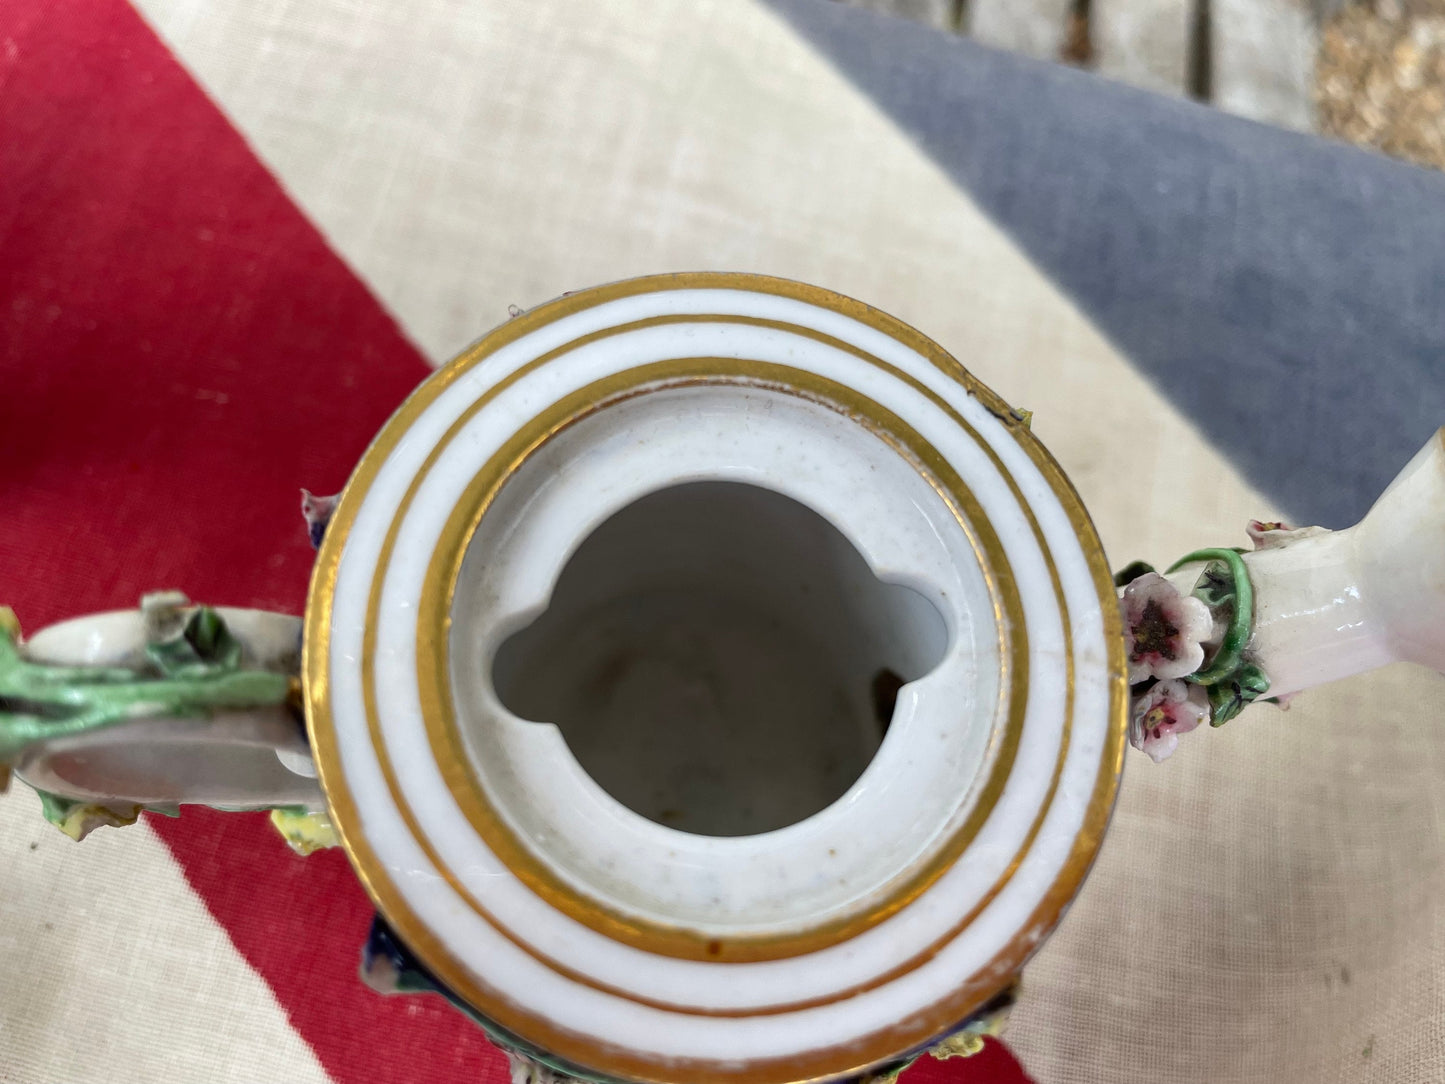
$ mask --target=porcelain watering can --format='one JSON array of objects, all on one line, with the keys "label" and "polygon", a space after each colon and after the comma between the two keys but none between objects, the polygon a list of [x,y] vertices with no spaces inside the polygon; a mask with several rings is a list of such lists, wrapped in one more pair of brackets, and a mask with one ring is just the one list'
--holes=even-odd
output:
[{"label": "porcelain watering can", "polygon": [[172,592],[149,596],[137,611],[78,618],[22,638],[14,613],[0,610],[0,764],[40,792],[46,816],[72,835],[189,803],[265,810],[300,851],[340,843],[379,910],[362,973],[378,990],[442,993],[512,1053],[517,1079],[769,1083],[892,1076],[921,1054],[969,1054],[1001,1020],[1020,969],[1077,893],[1104,836],[1129,742],[1160,760],[1199,725],[1395,659],[1445,666],[1445,449],[1437,435],[1351,531],[1251,524],[1252,547],[1199,550],[1158,571],[1137,563],[1116,577],[1069,479],[1014,410],[922,334],[867,306],[817,288],[752,275],[692,274],[635,280],[572,294],[512,319],[423,383],[377,435],[339,499],[304,499],[318,556],[304,617],[199,606]]}]

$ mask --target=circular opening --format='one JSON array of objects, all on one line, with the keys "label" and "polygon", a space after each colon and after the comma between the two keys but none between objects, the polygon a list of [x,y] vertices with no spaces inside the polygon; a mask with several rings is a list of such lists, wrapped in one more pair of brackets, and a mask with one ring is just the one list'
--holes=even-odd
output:
[{"label": "circular opening", "polygon": [[938,666],[948,650],[948,627],[934,604],[905,585],[882,582],[844,534],[810,508],[771,490],[732,482],[699,482],[668,488],[638,500],[600,525],[567,561],[546,612],[502,644],[493,661],[493,682],[503,705],[522,719],[556,724],[579,763],[600,786],[629,808],[655,822],[700,835],[733,836],[765,832],[801,821],[838,800],[861,775],[882,742],[900,689]]}]

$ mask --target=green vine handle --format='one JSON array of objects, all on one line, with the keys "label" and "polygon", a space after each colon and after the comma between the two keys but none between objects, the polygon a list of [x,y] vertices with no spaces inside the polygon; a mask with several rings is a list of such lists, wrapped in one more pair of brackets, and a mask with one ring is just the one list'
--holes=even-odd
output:
[{"label": "green vine handle", "polygon": [[146,644],[144,661],[132,666],[90,667],[47,664],[26,659],[20,651],[20,627],[11,608],[0,608],[0,765],[11,767],[26,749],[39,743],[90,732],[143,717],[208,715],[221,710],[286,704],[294,679],[287,674],[241,667],[241,647],[214,609],[198,606],[173,636]]}]

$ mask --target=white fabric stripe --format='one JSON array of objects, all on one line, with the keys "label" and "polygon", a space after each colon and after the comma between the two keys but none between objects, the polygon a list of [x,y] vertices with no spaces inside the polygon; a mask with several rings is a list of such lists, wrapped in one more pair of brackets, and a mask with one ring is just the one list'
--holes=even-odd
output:
[{"label": "white fabric stripe", "polygon": [[17,1084],[99,1081],[115,1084],[250,1084],[260,1081],[325,1084],[329,1079],[266,986],[240,955],[191,889],[164,844],[145,826],[100,830],[78,845],[41,819],[38,798],[18,782],[0,801],[0,951],[6,977],[0,997],[0,1079]]}]

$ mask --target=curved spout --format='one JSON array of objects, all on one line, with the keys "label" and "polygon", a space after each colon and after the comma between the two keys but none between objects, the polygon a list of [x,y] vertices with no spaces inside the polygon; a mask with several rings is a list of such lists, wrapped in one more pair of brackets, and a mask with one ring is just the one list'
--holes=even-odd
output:
[{"label": "curved spout", "polygon": [[[1122,597],[1134,692],[1133,743],[1159,760],[1171,753],[1178,737],[1206,719],[1218,727],[1255,698],[1285,704],[1296,692],[1401,660],[1445,670],[1445,431],[1442,427],[1400,473],[1357,526],[1341,531],[1251,523],[1254,551],[1209,550],[1190,555],[1164,574],[1123,575]],[[1200,663],[1182,678],[1169,669],[1170,658],[1191,658],[1190,650],[1200,654]],[[1186,618],[1208,611],[1209,620],[1192,623]],[[1190,628],[1208,628],[1190,640]]]}]

